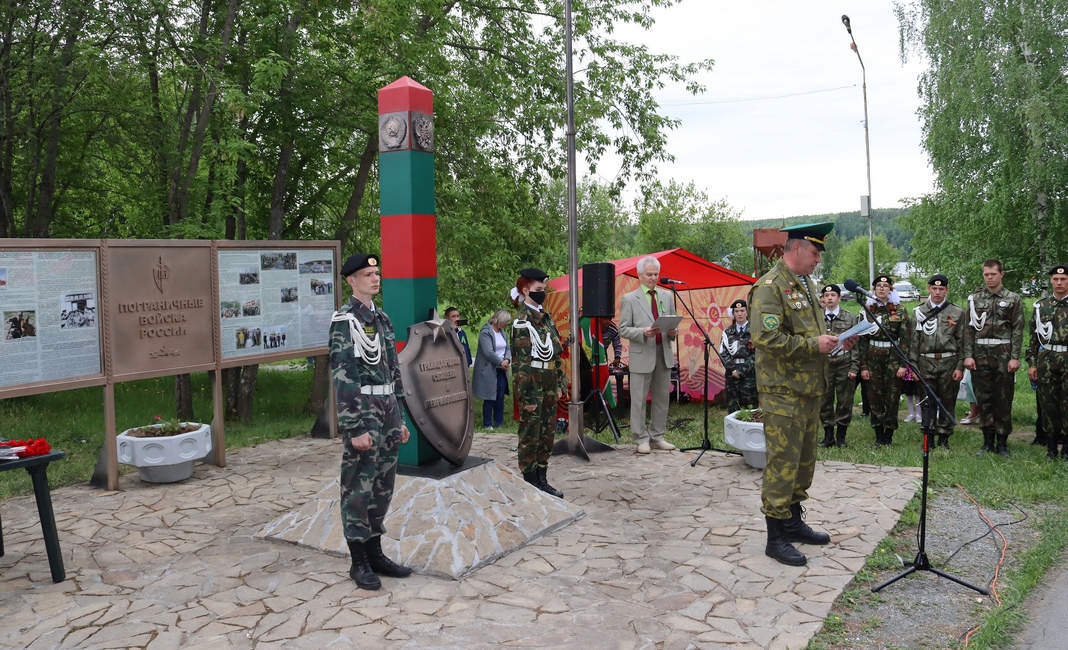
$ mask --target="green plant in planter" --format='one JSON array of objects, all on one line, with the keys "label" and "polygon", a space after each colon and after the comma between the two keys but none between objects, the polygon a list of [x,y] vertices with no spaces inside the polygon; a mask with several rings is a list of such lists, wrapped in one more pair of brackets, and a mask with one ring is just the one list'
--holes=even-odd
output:
[{"label": "green plant in planter", "polygon": [[743,409],[737,412],[736,417],[739,421],[750,422],[755,422],[759,423],[763,421],[763,415],[762,410],[758,408],[759,409]]}]

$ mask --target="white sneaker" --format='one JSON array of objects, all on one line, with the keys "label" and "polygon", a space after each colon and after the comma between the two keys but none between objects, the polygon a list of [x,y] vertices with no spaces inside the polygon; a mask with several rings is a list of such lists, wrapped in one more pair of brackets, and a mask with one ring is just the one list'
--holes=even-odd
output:
[{"label": "white sneaker", "polygon": [[914,415],[909,414],[904,420],[904,422],[908,423],[914,421]]}]

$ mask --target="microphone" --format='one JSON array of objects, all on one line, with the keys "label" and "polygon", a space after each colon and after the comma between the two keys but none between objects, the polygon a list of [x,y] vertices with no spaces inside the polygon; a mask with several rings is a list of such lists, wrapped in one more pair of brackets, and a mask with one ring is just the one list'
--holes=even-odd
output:
[{"label": "microphone", "polygon": [[851,278],[847,278],[844,283],[845,288],[857,295],[861,295],[870,299],[877,300],[876,296],[872,292],[862,288],[856,280]]},{"label": "microphone", "polygon": [[686,284],[686,282],[667,278],[660,278],[659,283],[665,286],[674,285],[681,285]]}]

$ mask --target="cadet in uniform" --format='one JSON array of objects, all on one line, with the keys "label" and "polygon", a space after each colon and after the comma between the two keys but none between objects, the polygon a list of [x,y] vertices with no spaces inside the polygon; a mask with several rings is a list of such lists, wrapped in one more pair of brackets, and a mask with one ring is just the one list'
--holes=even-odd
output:
[{"label": "cadet in uniform", "polygon": [[732,413],[742,408],[756,408],[758,404],[755,373],[755,353],[748,321],[747,304],[745,300],[737,299],[730,306],[733,323],[723,331],[720,350],[720,356],[725,368],[725,382],[728,404],[728,412]]},{"label": "cadet in uniform", "polygon": [[883,327],[862,338],[858,345],[860,370],[862,379],[869,383],[868,394],[870,401],[871,423],[875,433],[875,446],[891,445],[894,432],[898,427],[898,409],[902,385],[901,380],[906,374],[906,365],[893,348],[887,334],[894,340],[907,356],[910,322],[907,309],[901,306],[893,287],[892,279],[885,275],[877,275],[873,282],[874,293],[878,300],[868,299],[867,306],[872,315],[862,311],[861,318],[869,322],[873,316]]},{"label": "cadet in uniform", "polygon": [[1036,301],[1026,359],[1029,378],[1038,385],[1038,400],[1046,439],[1047,459],[1057,459],[1059,443],[1061,459],[1068,459],[1068,440],[1066,434],[1065,420],[1068,415],[1068,265],[1060,265],[1050,270],[1050,278],[1053,294]]},{"label": "cadet in uniform", "polygon": [[548,275],[537,268],[524,268],[517,280],[513,300],[518,310],[512,325],[511,335],[513,390],[519,409],[518,439],[518,464],[526,482],[553,496],[562,497],[562,493],[547,482],[547,468],[555,436],[555,417],[559,395],[566,389],[567,383],[559,358],[562,348],[560,336],[552,317],[542,307]]},{"label": "cadet in uniform", "polygon": [[1004,288],[1002,282],[1004,273],[1002,263],[996,259],[987,259],[982,266],[985,285],[970,296],[962,353],[965,357],[965,368],[971,370],[973,388],[979,408],[984,442],[980,452],[996,451],[1004,457],[1008,457],[1007,440],[1012,428],[1011,414],[1015,383],[1015,374],[1020,366],[1024,325],[1023,302],[1019,295]]},{"label": "cadet in uniform", "polygon": [[[819,413],[826,381],[827,355],[838,343],[838,338],[823,332],[823,312],[817,301],[816,288],[808,277],[820,261],[826,236],[834,226],[831,222],[785,228],[788,237],[783,257],[752,287],[749,303],[752,313],[752,339],[756,349],[756,379],[764,421],[767,462],[764,472],[761,494],[767,529],[766,555],[784,564],[800,567],[808,561],[791,543],[828,544],[830,535],[813,530],[803,521],[801,505],[813,480],[820,425]],[[843,343],[848,350],[855,343],[852,339]]]},{"label": "cadet in uniform", "polygon": [[379,292],[381,279],[378,255],[360,254],[348,257],[341,269],[341,275],[353,290],[353,296],[331,319],[329,355],[336,398],[339,430],[342,434],[343,452],[340,474],[341,498],[340,504],[343,530],[352,558],[350,576],[362,589],[377,590],[382,586],[377,574],[403,578],[411,573],[411,568],[398,565],[385,556],[381,547],[381,535],[385,533],[384,521],[391,501],[396,474],[399,446],[410,438],[402,414],[403,393],[393,327],[388,316],[374,305],[373,296]]},{"label": "cadet in uniform", "polygon": [[[930,278],[928,285],[929,298],[914,309],[915,324],[910,341],[910,360],[918,369],[921,377],[929,383],[943,405],[950,414],[954,414],[956,400],[964,370],[964,359],[961,353],[961,348],[965,326],[963,310],[947,299],[949,280],[945,275],[937,274]],[[941,414],[934,422],[928,422],[926,432],[937,436],[937,445],[948,449],[950,436],[953,432],[953,424]]]},{"label": "cadet in uniform", "polygon": [[[852,418],[856,381],[859,371],[859,361],[858,352],[854,349],[830,356],[826,387],[824,391],[820,417],[824,432],[824,439],[820,442],[819,447],[846,446],[846,433]],[[838,336],[856,324],[857,317],[839,306],[841,291],[838,285],[830,284],[823,287],[821,292],[824,317],[824,327],[827,334]]]}]

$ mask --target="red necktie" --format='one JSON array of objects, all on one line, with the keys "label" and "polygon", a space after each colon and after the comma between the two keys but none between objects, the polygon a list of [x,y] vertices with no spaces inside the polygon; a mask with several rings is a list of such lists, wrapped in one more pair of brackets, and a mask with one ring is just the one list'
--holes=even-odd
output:
[{"label": "red necktie", "polygon": [[[658,302],[655,289],[650,289],[648,292],[651,297],[651,308],[654,321],[659,318]],[[662,334],[656,334],[656,342],[658,345],[662,344]]]}]

